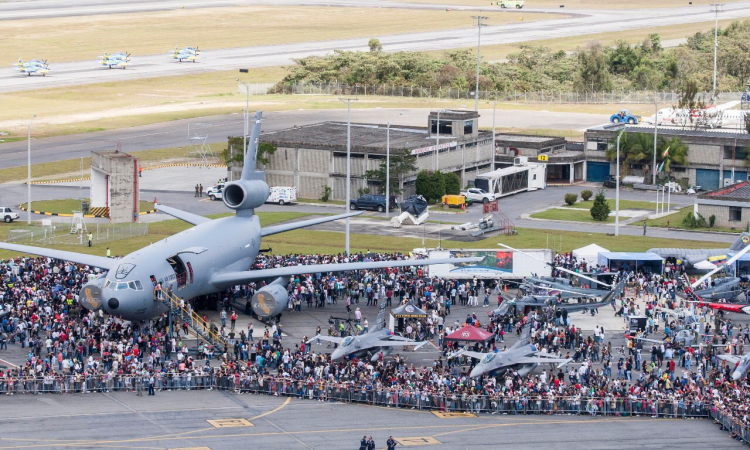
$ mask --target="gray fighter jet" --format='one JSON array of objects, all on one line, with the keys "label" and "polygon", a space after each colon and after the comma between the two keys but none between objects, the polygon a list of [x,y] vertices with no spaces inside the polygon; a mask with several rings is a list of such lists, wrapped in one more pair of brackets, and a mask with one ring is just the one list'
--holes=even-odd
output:
[{"label": "gray fighter jet", "polygon": [[743,303],[747,300],[746,295],[740,285],[741,278],[737,277],[722,277],[712,280],[707,288],[695,291],[695,294],[704,299],[713,300],[724,299],[730,302],[738,302]]},{"label": "gray fighter jet", "polygon": [[276,280],[258,290],[250,302],[253,310],[261,319],[278,317],[288,303],[287,287],[289,276],[368,269],[479,261],[480,258],[462,258],[350,263],[297,266],[248,271],[259,252],[263,237],[352,216],[359,213],[351,213],[261,228],[259,219],[253,211],[264,204],[269,194],[264,172],[256,171],[256,159],[261,123],[262,112],[256,112],[241,177],[241,179],[226,184],[222,198],[226,206],[236,211],[236,215],[215,220],[159,204],[156,209],[196,226],[129,254],[120,260],[72,252],[0,242],[0,248],[107,269],[107,274],[87,283],[81,290],[79,302],[88,309],[95,310],[102,308],[109,313],[127,320],[145,320],[156,317],[168,311],[170,302],[159,300],[153,288],[159,283],[164,291],[170,287],[174,294],[186,300],[199,296],[219,292],[231,287],[257,280],[275,278]]},{"label": "gray fighter jet", "polygon": [[732,378],[736,381],[745,376],[750,368],[750,352],[741,357],[734,355],[726,354],[718,355],[719,358],[724,360],[730,363],[735,365],[735,369],[732,374]]},{"label": "gray fighter jet", "polygon": [[558,367],[570,362],[573,358],[561,358],[541,352],[535,345],[530,343],[530,334],[532,323],[531,314],[520,338],[509,350],[499,352],[481,353],[462,349],[450,355],[449,359],[462,355],[479,360],[478,364],[471,370],[470,377],[479,377],[486,373],[502,373],[509,370],[516,370],[520,376],[525,376],[541,363],[560,363]]},{"label": "gray fighter jet", "polygon": [[381,305],[375,326],[370,329],[367,333],[358,335],[343,337],[339,337],[318,335],[306,342],[311,343],[320,340],[334,343],[338,345],[331,355],[331,359],[335,361],[347,357],[358,357],[369,356],[374,363],[379,357],[379,353],[382,353],[384,357],[389,355],[396,347],[415,346],[415,350],[420,348],[429,342],[427,341],[420,342],[394,335],[389,329],[385,328],[385,309],[386,305],[384,301]]}]

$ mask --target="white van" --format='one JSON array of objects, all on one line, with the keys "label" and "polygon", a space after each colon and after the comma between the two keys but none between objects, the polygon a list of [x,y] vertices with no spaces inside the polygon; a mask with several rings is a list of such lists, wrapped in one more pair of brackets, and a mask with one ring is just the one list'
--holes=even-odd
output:
[{"label": "white van", "polygon": [[265,203],[278,203],[279,205],[283,205],[289,203],[293,203],[297,201],[297,191],[296,187],[270,187],[270,193]]}]

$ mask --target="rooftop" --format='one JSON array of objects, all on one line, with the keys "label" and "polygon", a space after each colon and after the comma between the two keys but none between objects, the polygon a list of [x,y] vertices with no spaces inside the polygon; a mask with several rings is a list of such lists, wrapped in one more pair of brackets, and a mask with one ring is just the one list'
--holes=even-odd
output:
[{"label": "rooftop", "polygon": [[[261,142],[271,143],[279,147],[298,147],[346,151],[347,124],[339,122],[321,122],[321,123],[263,133],[260,138]],[[386,153],[387,131],[386,125],[353,123],[351,127],[351,149],[358,152]],[[430,138],[426,127],[390,126],[390,144],[391,150],[404,149],[413,150],[428,147],[436,144],[436,139]],[[441,144],[456,140],[444,134],[441,138]],[[484,138],[487,132],[480,132],[480,137]]]},{"label": "rooftop", "polygon": [[[675,127],[668,127],[660,125],[658,129],[658,134],[663,135],[687,137],[696,137],[718,139],[729,139],[747,142],[750,138],[749,134],[738,131],[729,131],[725,129],[700,129],[696,130],[690,129],[683,129]],[[597,131],[598,132],[608,132],[615,135],[624,124],[606,124],[588,128],[587,132]],[[640,124],[638,125],[625,125],[626,132],[648,133],[653,134],[654,130],[653,124]]]},{"label": "rooftop", "polygon": [[750,201],[750,180],[741,182],[729,186],[710,191],[700,195],[699,198],[706,199],[724,200],[733,201]]}]

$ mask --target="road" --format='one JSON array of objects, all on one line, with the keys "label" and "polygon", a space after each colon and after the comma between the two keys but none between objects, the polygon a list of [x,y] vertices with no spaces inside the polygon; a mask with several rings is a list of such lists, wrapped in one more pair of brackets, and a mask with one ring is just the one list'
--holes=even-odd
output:
[{"label": "road", "polygon": [[[126,70],[107,70],[97,66],[90,61],[50,64],[53,71],[46,77],[21,75],[12,67],[0,68],[0,92],[6,92],[99,82],[107,82],[138,78],[158,77],[243,68],[276,66],[292,64],[294,59],[315,55],[324,55],[335,50],[367,50],[369,37],[361,38],[212,50],[203,51],[199,63],[179,63],[164,55],[139,55],[137,64]],[[576,10],[569,17],[537,22],[526,22],[486,27],[482,33],[482,44],[487,45],[515,43],[621,31],[634,29],[713,21],[714,17],[707,6],[685,6],[687,7],[640,10]],[[386,51],[422,51],[472,47],[476,45],[476,31],[471,27],[460,29],[378,36]],[[43,17],[50,15],[79,14],[96,13],[121,10],[135,11],[158,6],[152,1],[137,2],[133,5],[105,6],[103,1],[79,0],[65,7],[56,6],[54,2],[14,2],[0,4],[0,16]],[[745,1],[726,5],[722,13],[722,20],[750,18],[750,2]],[[403,8],[472,9],[472,7],[385,2],[381,1],[368,2],[368,6]],[[296,1],[269,0],[252,3],[295,5],[335,4],[341,6],[350,6],[358,3],[351,1],[316,0],[303,2]],[[559,9],[524,9],[524,14],[541,13],[561,13]],[[239,0],[233,4],[249,4]],[[175,6],[182,2],[169,2]],[[189,4],[197,7],[197,1]]]},{"label": "road", "polygon": [[[188,139],[188,123],[204,123],[213,125],[207,130],[208,142],[225,144],[228,135],[242,135],[243,127],[241,114],[230,114],[154,124],[130,128],[32,140],[32,164],[42,163],[89,156],[92,150],[115,150],[117,143],[121,143],[123,152],[133,152],[162,148],[187,147],[190,143]],[[528,127],[531,123],[547,129],[576,130],[606,123],[609,116],[598,114],[527,111],[520,110],[497,110],[496,125],[500,127]],[[264,113],[263,131],[267,132],[326,121],[346,121],[346,110],[298,110]],[[353,109],[352,122],[384,124],[390,120],[394,125],[409,126],[426,126],[429,109]],[[0,168],[27,166],[27,141],[0,144]],[[492,110],[480,110],[480,127],[492,127]]]}]

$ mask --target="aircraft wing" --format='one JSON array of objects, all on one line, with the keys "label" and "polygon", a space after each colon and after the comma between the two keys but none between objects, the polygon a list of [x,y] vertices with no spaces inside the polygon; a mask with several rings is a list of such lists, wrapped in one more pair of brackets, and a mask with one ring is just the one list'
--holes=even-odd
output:
[{"label": "aircraft wing", "polygon": [[406,346],[411,346],[416,345],[415,349],[420,348],[425,345],[430,341],[403,341],[379,340],[371,345],[381,347]]},{"label": "aircraft wing", "polygon": [[719,358],[728,362],[734,365],[736,365],[741,359],[740,357],[733,355],[725,354],[721,354],[723,355],[718,355]]},{"label": "aircraft wing", "polygon": [[662,340],[656,340],[647,338],[631,336],[626,336],[626,338],[630,339],[634,339],[643,341],[650,342],[658,344],[662,344],[662,343],[666,344],[666,342]]},{"label": "aircraft wing", "polygon": [[550,363],[559,362],[558,368],[569,362],[573,360],[571,358],[543,357],[538,355],[534,356],[523,357],[513,362],[524,364],[531,363]]},{"label": "aircraft wing", "polygon": [[23,245],[0,242],[0,249],[9,250],[52,258],[106,269],[112,269],[118,265],[120,261],[110,258],[80,253]]},{"label": "aircraft wing", "polygon": [[740,101],[731,101],[720,105],[718,105],[712,108],[708,108],[709,110],[713,109],[714,110],[723,111],[732,108],[737,105],[741,103]]},{"label": "aircraft wing", "polygon": [[308,344],[313,342],[319,340],[336,343],[336,344],[340,344],[345,338],[330,336],[317,335],[310,339],[306,342]]},{"label": "aircraft wing", "polygon": [[361,212],[348,213],[320,218],[301,221],[274,226],[263,227],[261,230],[261,236],[267,236],[306,227],[337,220],[362,214],[365,211],[359,211]]},{"label": "aircraft wing", "polygon": [[222,289],[231,286],[248,283],[254,280],[306,274],[336,272],[397,267],[420,266],[438,264],[445,264],[468,263],[482,261],[478,256],[468,258],[453,258],[393,261],[376,261],[349,263],[306,265],[293,266],[269,269],[221,273],[215,275],[211,281],[216,286]]},{"label": "aircraft wing", "polygon": [[459,356],[463,355],[476,359],[480,359],[484,358],[488,354],[484,353],[465,350],[464,351],[463,349],[449,355],[448,358],[450,359]]},{"label": "aircraft wing", "polygon": [[211,219],[198,215],[170,207],[159,204],[156,204],[155,207],[157,210],[184,221],[194,225],[198,225],[207,222],[211,221]]}]

